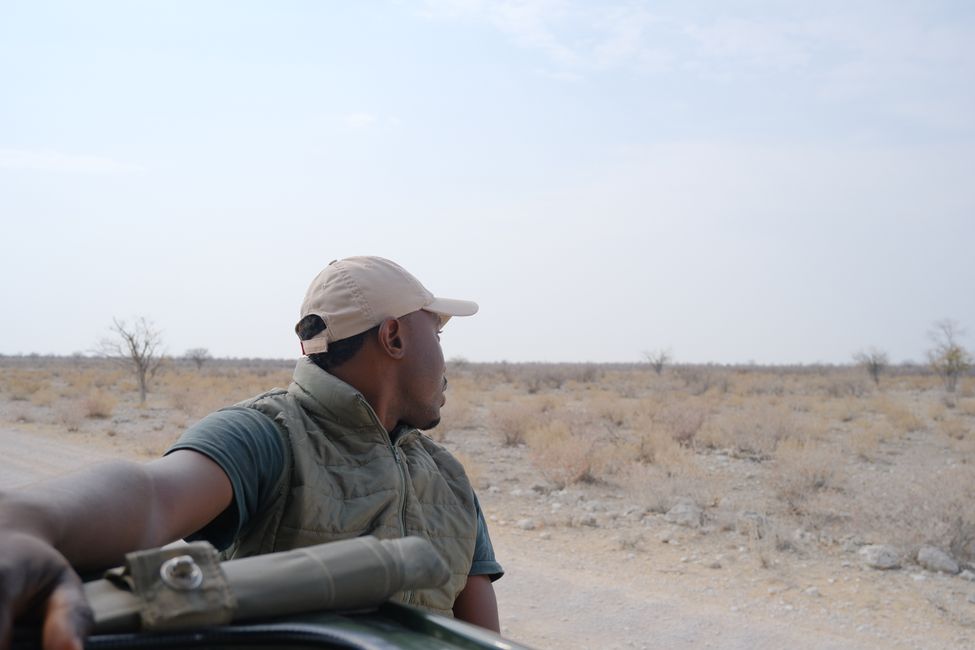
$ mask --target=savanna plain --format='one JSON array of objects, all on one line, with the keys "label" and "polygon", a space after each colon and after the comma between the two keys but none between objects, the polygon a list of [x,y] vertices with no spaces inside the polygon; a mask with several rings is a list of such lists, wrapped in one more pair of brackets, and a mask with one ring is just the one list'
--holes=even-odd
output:
[{"label": "savanna plain", "polygon": [[[453,451],[467,467],[487,517],[497,556],[508,573],[496,584],[504,634],[539,648],[975,648],[975,377],[965,376],[950,394],[937,376],[920,366],[891,367],[876,384],[860,367],[665,366],[658,374],[650,365],[480,364],[457,360],[449,362],[447,401],[440,426],[427,433]],[[169,360],[154,378],[144,405],[131,371],[102,358],[1,357],[0,362],[0,489],[27,489],[33,481],[116,457],[147,460],[160,455],[189,425],[211,411],[290,381],[292,362],[209,360],[200,367],[186,360]]]}]

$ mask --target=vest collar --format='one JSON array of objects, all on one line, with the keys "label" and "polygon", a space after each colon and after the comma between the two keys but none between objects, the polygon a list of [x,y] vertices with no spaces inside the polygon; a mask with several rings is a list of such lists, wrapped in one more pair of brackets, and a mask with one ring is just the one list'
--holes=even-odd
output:
[{"label": "vest collar", "polygon": [[358,390],[315,365],[308,357],[302,357],[297,363],[288,392],[296,398],[303,408],[320,418],[338,423],[344,427],[355,428],[377,428],[385,432],[375,412]]}]

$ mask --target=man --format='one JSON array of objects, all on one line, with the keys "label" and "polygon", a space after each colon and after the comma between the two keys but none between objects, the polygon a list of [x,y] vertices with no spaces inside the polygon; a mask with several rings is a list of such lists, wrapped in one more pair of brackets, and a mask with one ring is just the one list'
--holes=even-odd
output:
[{"label": "man", "polygon": [[401,594],[402,600],[498,631],[499,623],[492,581],[501,575],[477,500],[461,466],[452,456],[417,430],[436,427],[444,401],[445,365],[439,341],[440,330],[450,317],[474,315],[476,303],[436,298],[411,275],[391,261],[376,257],[356,257],[330,263],[309,286],[296,328],[304,353],[288,390],[274,390],[209,416],[186,432],[164,457],[143,465],[119,462],[0,497],[0,649],[7,646],[13,618],[29,610],[42,613],[45,650],[80,649],[89,614],[74,567],[83,571],[120,564],[128,551],[162,545],[179,538],[208,539],[232,557],[270,552],[367,534],[385,538],[419,534],[430,540],[447,562],[452,577],[443,588]]}]

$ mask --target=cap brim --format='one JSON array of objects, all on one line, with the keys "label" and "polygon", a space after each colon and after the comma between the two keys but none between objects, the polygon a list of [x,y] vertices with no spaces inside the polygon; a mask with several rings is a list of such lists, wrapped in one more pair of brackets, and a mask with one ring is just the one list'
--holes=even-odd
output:
[{"label": "cap brim", "polygon": [[475,302],[462,300],[441,298],[435,298],[430,303],[423,307],[423,309],[443,316],[451,317],[458,316],[456,317],[470,316],[476,314],[478,310],[478,306]]}]

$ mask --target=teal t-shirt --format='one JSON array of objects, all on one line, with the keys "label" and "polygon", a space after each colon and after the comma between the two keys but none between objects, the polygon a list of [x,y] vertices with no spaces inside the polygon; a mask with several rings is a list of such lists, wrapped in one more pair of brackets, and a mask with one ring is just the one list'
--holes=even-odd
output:
[{"label": "teal t-shirt", "polygon": [[[249,522],[268,505],[272,496],[271,492],[284,470],[285,452],[277,427],[271,419],[257,410],[240,407],[232,407],[210,414],[190,427],[166,453],[181,449],[188,449],[204,454],[220,466],[229,478],[233,491],[233,503],[220,515],[199,531],[189,536],[188,540],[206,540],[222,551],[229,546]],[[503,569],[496,559],[483,514],[475,495],[477,519],[477,534],[472,564],[469,575],[488,575],[493,582],[503,575]]]}]

